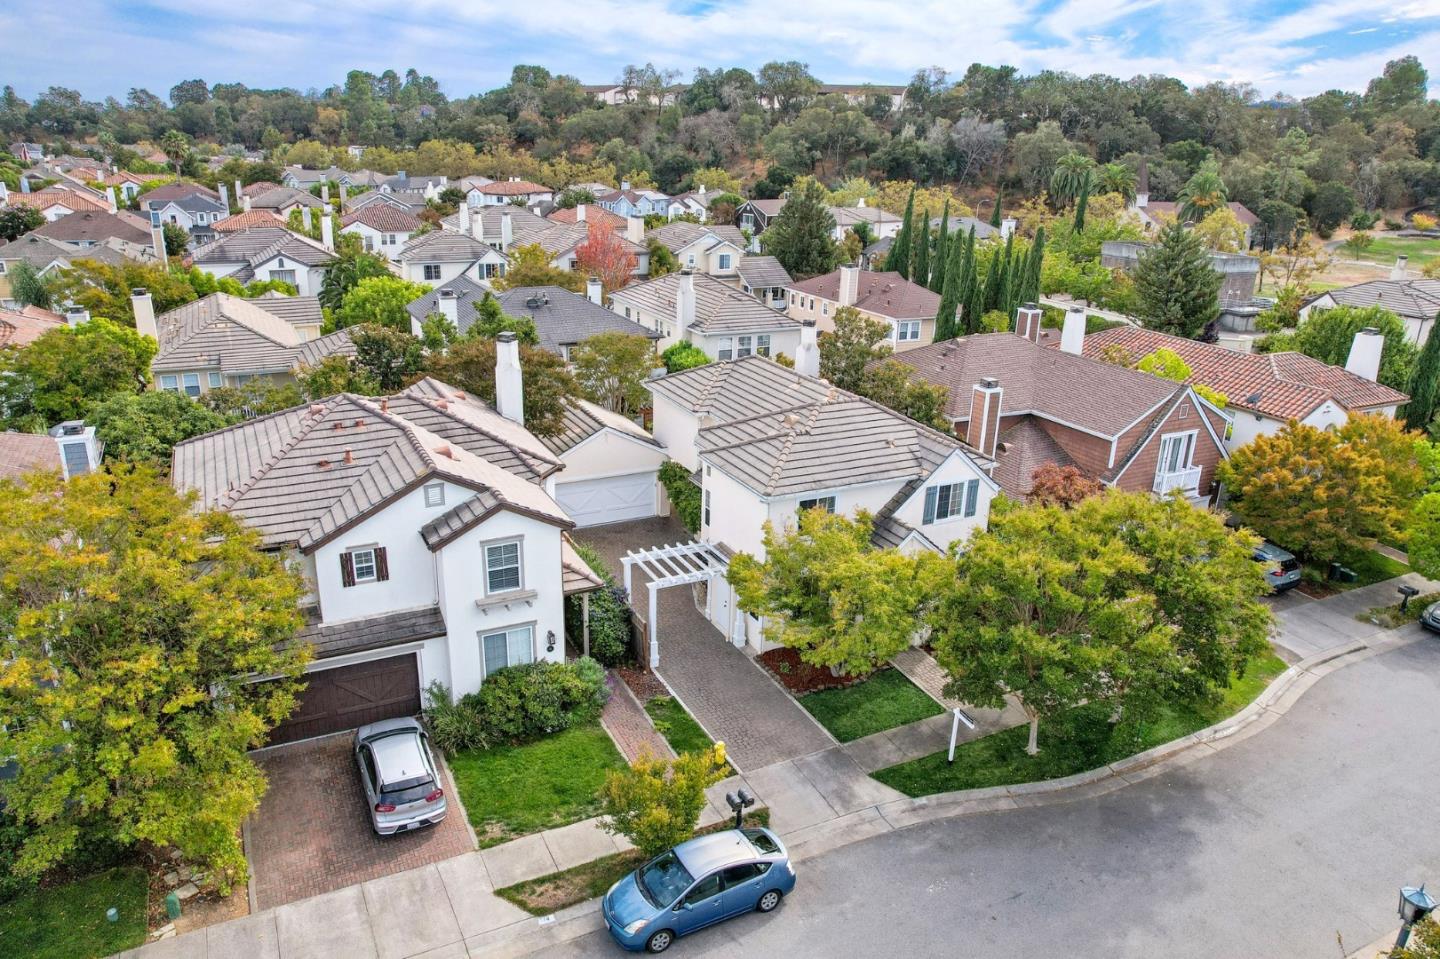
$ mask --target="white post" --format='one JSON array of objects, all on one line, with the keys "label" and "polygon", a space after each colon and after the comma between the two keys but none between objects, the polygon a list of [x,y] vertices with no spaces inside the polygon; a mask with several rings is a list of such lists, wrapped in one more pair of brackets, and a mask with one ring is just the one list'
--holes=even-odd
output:
[{"label": "white post", "polygon": [[647,629],[649,634],[650,649],[649,664],[652,669],[658,667],[660,658],[658,642],[657,621],[657,592],[656,585],[652,582],[647,584],[649,593]]},{"label": "white post", "polygon": [[589,595],[589,591],[582,593],[582,655],[587,658],[589,657],[590,647],[590,637],[589,620],[590,612]]},{"label": "white post", "polygon": [[627,600],[631,599],[633,595],[631,589],[631,575],[633,560],[629,555],[622,557],[622,566],[624,586]]},{"label": "white post", "polygon": [[971,731],[976,730],[976,724],[961,708],[957,707],[952,709],[953,717],[947,760],[947,764],[953,764],[958,737],[959,726],[963,723]]}]

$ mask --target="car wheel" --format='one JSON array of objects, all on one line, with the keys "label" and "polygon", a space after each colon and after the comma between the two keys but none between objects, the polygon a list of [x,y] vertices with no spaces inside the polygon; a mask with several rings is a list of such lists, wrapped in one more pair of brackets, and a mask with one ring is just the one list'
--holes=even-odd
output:
[{"label": "car wheel", "polygon": [[770,890],[763,894],[757,902],[757,910],[762,913],[767,913],[774,910],[780,903],[782,895],[778,890]]},{"label": "car wheel", "polygon": [[668,930],[660,930],[653,934],[646,942],[646,950],[651,953],[661,953],[668,949],[674,939],[673,933]]}]

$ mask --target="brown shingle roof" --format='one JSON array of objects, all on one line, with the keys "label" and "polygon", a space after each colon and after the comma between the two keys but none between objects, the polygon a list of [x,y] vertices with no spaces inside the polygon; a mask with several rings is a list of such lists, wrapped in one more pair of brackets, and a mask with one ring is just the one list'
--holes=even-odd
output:
[{"label": "brown shingle roof", "polygon": [[0,436],[0,479],[18,476],[35,469],[61,470],[62,466],[59,453],[59,447],[54,438],[44,434],[33,434],[10,432],[2,432]]},{"label": "brown shingle roof", "polygon": [[0,308],[0,346],[25,346],[33,342],[46,332],[66,325],[65,319],[58,314],[28,304],[17,311]]},{"label": "brown shingle roof", "polygon": [[[857,298],[853,306],[865,312],[893,319],[933,319],[939,310],[940,295],[893,272],[862,271],[859,275]],[[789,289],[838,302],[841,271],[837,270],[793,284]]]}]

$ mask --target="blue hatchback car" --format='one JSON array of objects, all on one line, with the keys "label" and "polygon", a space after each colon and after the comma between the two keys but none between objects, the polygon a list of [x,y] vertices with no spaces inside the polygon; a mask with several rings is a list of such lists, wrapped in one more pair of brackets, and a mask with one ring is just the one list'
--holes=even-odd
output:
[{"label": "blue hatchback car", "polygon": [[679,937],[750,910],[770,913],[795,886],[796,875],[785,848],[773,833],[764,828],[746,828],[707,835],[689,840],[660,855],[616,883],[602,899],[602,912],[610,932],[619,944],[629,951],[663,952]]}]

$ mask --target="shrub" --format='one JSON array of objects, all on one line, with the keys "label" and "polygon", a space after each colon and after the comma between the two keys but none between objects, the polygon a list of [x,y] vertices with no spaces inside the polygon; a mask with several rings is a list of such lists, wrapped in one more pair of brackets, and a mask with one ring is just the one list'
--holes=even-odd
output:
[{"label": "shrub", "polygon": [[1379,220],[1379,216],[1376,212],[1362,210],[1352,215],[1350,222],[1352,229],[1364,231],[1372,229]]},{"label": "shrub", "polygon": [[[631,636],[630,615],[624,590],[616,584],[601,556],[589,544],[574,542],[575,551],[607,583],[605,587],[590,594],[589,609],[590,655],[601,664],[608,667],[625,664],[631,657]],[[583,629],[583,604],[580,596],[571,596],[565,600],[567,634],[573,637],[581,637]]]},{"label": "shrub", "polygon": [[697,533],[700,527],[701,489],[691,481],[689,472],[679,463],[672,460],[662,465],[658,473],[659,478],[665,488],[670,501],[680,519],[690,533]]},{"label": "shrub", "polygon": [[501,669],[487,677],[479,691],[465,695],[456,703],[445,685],[433,682],[426,692],[430,703],[424,714],[433,740],[446,753],[469,748],[483,748],[501,743],[519,743],[597,720],[608,696],[603,667],[590,658],[563,663],[537,662]]},{"label": "shrub", "polygon": [[674,373],[709,364],[710,360],[702,350],[687,341],[682,341],[674,344],[662,352],[661,358],[665,365],[667,373]]},{"label": "shrub", "polygon": [[1407,228],[1407,224],[1403,221],[1386,217],[1384,221],[1386,229],[1392,231],[1402,230]]},{"label": "shrub", "polygon": [[711,752],[684,753],[671,762],[644,755],[629,767],[608,772],[600,795],[604,818],[602,824],[609,833],[624,835],[648,858],[692,837],[705,802],[705,789],[723,777]]},{"label": "shrub", "polygon": [[1436,229],[1437,221],[1436,217],[1421,213],[1414,213],[1411,218],[1411,222],[1415,229],[1427,232]]}]

